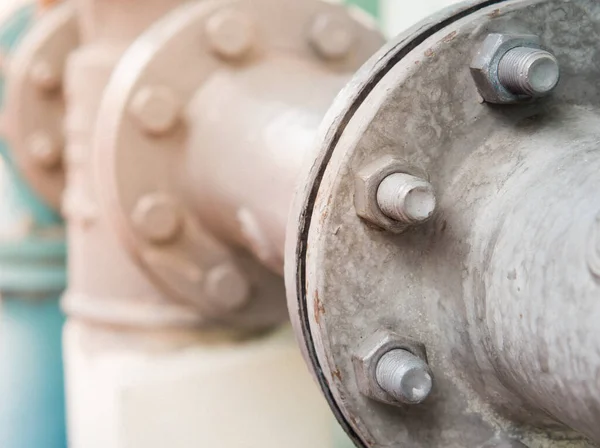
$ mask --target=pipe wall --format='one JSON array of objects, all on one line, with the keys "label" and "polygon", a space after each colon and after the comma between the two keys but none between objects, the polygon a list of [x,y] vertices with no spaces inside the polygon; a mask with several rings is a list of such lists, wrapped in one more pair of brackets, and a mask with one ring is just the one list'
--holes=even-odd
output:
[{"label": "pipe wall", "polygon": [[244,246],[275,271],[282,273],[285,235],[289,208],[302,164],[313,159],[314,146],[313,142],[318,128],[333,99],[349,79],[347,75],[339,75],[299,58],[281,56],[248,68],[223,71],[214,75],[197,93],[190,104],[188,113],[192,123],[184,169],[188,176],[185,183],[190,186],[189,196],[197,209],[200,220],[221,239],[237,245]]},{"label": "pipe wall", "polygon": [[[479,351],[479,361],[484,377],[494,377],[509,393],[503,391],[491,381],[487,382],[487,394],[498,397],[495,403],[511,414],[528,413],[520,418],[541,425],[550,417],[596,440],[600,438],[597,419],[600,414],[600,392],[598,386],[600,367],[600,341],[597,329],[600,316],[599,246],[600,238],[600,203],[598,199],[600,159],[597,149],[599,139],[600,117],[582,111],[572,110],[567,114],[549,114],[541,119],[537,131],[518,130],[493,136],[486,143],[486,148],[474,154],[464,170],[467,176],[457,182],[463,192],[455,191],[465,205],[471,203],[476,211],[474,219],[467,214],[463,219],[473,219],[469,237],[470,251],[465,292],[466,309],[471,310],[471,337]],[[518,396],[525,406],[510,398],[512,394]]]}]

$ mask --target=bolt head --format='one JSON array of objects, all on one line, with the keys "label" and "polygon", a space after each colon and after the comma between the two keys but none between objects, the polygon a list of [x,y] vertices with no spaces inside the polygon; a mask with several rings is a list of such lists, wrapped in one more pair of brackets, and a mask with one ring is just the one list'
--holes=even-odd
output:
[{"label": "bolt head", "polygon": [[131,112],[138,122],[141,127],[146,133],[157,136],[166,134],[174,129],[180,117],[181,105],[177,97],[169,88],[160,86],[148,87],[141,88],[134,96],[131,105]]},{"label": "bolt head", "polygon": [[210,44],[214,52],[221,57],[228,59],[238,59],[249,53],[256,41],[256,31],[254,22],[247,16],[241,12],[232,10],[225,10],[217,13],[210,17],[206,25],[206,34]]},{"label": "bolt head", "polygon": [[499,34],[495,33],[487,36],[479,47],[471,63],[470,70],[474,81],[481,96],[486,102],[500,104],[509,104],[521,101],[529,98],[514,94],[504,87],[501,83],[498,77],[498,67],[501,59],[509,51],[518,47],[541,48],[539,36],[531,35],[519,35]]},{"label": "bolt head", "polygon": [[30,79],[37,88],[48,93],[53,92],[59,89],[62,83],[61,74],[55,67],[47,61],[41,60],[35,62],[30,69]]},{"label": "bolt head", "polygon": [[29,153],[36,164],[41,168],[48,170],[55,169],[61,165],[63,148],[60,142],[47,133],[42,131],[40,131],[35,133],[28,139],[27,146]]},{"label": "bolt head", "polygon": [[159,244],[163,244],[173,241],[180,232],[183,224],[183,217],[179,206],[175,200],[166,194],[158,193],[143,196],[136,204],[132,215],[132,219],[135,226],[145,239],[152,243]]},{"label": "bolt head", "polygon": [[[391,218],[384,213],[379,205],[378,198],[379,187],[388,176],[398,173],[402,173],[417,177],[421,179],[427,179],[426,173],[422,170],[408,164],[404,161],[393,156],[388,155],[376,160],[362,168],[355,176],[355,187],[354,204],[357,215],[372,224],[385,230],[395,233],[400,233],[409,228],[412,223]],[[415,206],[420,195],[414,194],[409,200],[413,202],[410,206]],[[415,215],[419,213],[418,207],[412,207],[412,211]]]},{"label": "bolt head", "polygon": [[332,14],[323,14],[318,16],[312,25],[310,32],[310,41],[313,47],[318,54],[325,59],[330,60],[339,60],[344,58],[349,54],[356,39],[356,34],[352,23],[345,17]]},{"label": "bolt head", "polygon": [[[353,366],[358,388],[362,394],[372,399],[388,404],[399,406],[403,403],[383,389],[378,382],[377,377],[377,366],[384,355],[393,350],[406,350],[425,361],[427,360],[425,346],[414,340],[397,334],[388,330],[380,330],[366,338],[353,354],[352,359]],[[410,386],[410,381],[406,384]]]},{"label": "bolt head", "polygon": [[228,263],[217,266],[210,270],[206,277],[205,290],[210,300],[215,306],[223,311],[230,312],[239,309],[247,303],[250,295],[250,287],[245,277],[235,265]]}]

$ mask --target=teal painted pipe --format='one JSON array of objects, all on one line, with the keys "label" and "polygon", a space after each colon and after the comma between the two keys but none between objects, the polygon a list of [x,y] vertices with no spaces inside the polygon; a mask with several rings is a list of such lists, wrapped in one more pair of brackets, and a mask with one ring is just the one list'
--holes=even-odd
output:
[{"label": "teal painted pipe", "polygon": [[[61,340],[62,327],[64,319],[59,307],[59,297],[66,284],[66,250],[63,226],[59,217],[39,200],[21,179],[13,165],[8,148],[4,142],[0,142],[0,153],[4,162],[0,164],[0,318],[0,448],[66,448],[65,412]],[[16,10],[0,24],[0,51],[9,56],[33,21],[36,12],[33,5]],[[0,76],[0,105],[4,96],[4,79]]]},{"label": "teal painted pipe", "polygon": [[374,18],[379,19],[380,15],[380,0],[346,0],[345,3],[357,6],[364,10],[373,16]]}]

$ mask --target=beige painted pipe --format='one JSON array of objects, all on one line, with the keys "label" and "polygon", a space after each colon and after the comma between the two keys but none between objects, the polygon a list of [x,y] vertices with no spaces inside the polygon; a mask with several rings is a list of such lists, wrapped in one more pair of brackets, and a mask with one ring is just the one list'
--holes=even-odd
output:
[{"label": "beige painted pipe", "polygon": [[259,259],[279,273],[283,271],[283,253],[288,210],[302,164],[312,159],[314,140],[318,126],[336,94],[349,79],[348,75],[335,73],[295,57],[279,57],[243,70],[234,68],[217,73],[195,95],[188,108],[193,125],[190,130],[185,168],[187,185],[201,221],[216,235],[227,242],[245,247],[254,253]]},{"label": "beige painted pipe", "polygon": [[[283,281],[243,253],[247,247],[276,270],[280,270],[284,222],[300,164],[310,153],[312,139],[324,113],[350,73],[326,69],[289,50],[267,58],[267,62],[243,69],[233,64],[214,73],[189,96],[178,83],[169,83],[169,76],[181,76],[187,83],[194,81],[193,71],[216,64],[211,57],[201,58],[195,49],[203,37],[203,28],[191,20],[194,11],[220,7],[238,2],[212,1],[190,3],[157,20],[181,1],[81,0],[76,3],[83,45],[71,56],[67,69],[67,185],[65,208],[68,219],[71,281],[63,303],[70,317],[65,333],[70,445],[76,448],[221,446],[227,448],[247,446],[330,447],[332,420],[323,399],[308,375],[290,331],[284,330],[248,338],[248,331],[286,321]],[[284,25],[273,11],[283,7],[282,0],[239,2],[283,35],[303,35],[305,23],[288,12]],[[188,232],[191,224],[165,206],[174,201],[208,233],[194,232],[178,253],[176,232]],[[114,186],[123,187],[134,208],[123,215],[114,204]],[[229,57],[235,56],[239,27],[232,28],[219,49]],[[134,80],[140,73],[135,68],[156,57],[168,59],[141,75],[139,86]],[[123,155],[131,163],[123,173],[109,163]],[[214,264],[207,266],[179,256],[191,248],[194,256]],[[147,173],[167,167],[175,172],[173,179]],[[128,224],[143,246],[122,237]],[[234,296],[242,297],[233,310],[222,305]],[[179,186],[171,197],[159,190],[170,184]],[[173,154],[175,162],[163,163],[154,156]],[[138,144],[121,137],[120,132],[142,138]],[[315,58],[309,41],[302,41],[304,52]],[[157,183],[159,191],[149,190],[146,176]],[[223,29],[207,27],[206,33],[219,35]],[[166,49],[159,44],[163,38],[176,47]],[[153,22],[158,22],[140,38],[135,37]],[[182,115],[176,105],[189,100]],[[208,244],[198,249],[193,246],[199,240]],[[168,77],[153,79],[160,70]],[[335,51],[335,45],[319,51]],[[211,330],[216,325],[230,330]],[[179,152],[172,143],[181,142]]]},{"label": "beige painted pipe", "polygon": [[69,252],[69,288],[63,299],[64,307],[69,315],[118,325],[144,327],[175,327],[196,325],[199,319],[193,309],[175,303],[155,288],[139,269],[120,244],[107,217],[102,214],[98,204],[101,185],[94,184],[92,154],[92,138],[103,91],[122,54],[140,33],[183,0],[146,0],[142,1],[124,0],[76,0],[75,5],[82,44],[70,57],[66,71],[66,83],[65,90],[67,99],[66,134],[67,183],[63,204],[68,226]]},{"label": "beige painted pipe", "polygon": [[240,0],[235,2],[213,1],[187,3],[174,11],[141,36],[120,61],[104,94],[95,139],[95,182],[102,186],[99,197],[99,212],[111,218],[114,230],[139,266],[173,302],[189,303],[196,307],[206,323],[235,328],[264,328],[286,320],[283,280],[272,272],[281,273],[284,235],[288,209],[302,161],[311,159],[313,138],[329,105],[351,75],[383,43],[379,33],[351,17],[343,7],[315,0]]}]

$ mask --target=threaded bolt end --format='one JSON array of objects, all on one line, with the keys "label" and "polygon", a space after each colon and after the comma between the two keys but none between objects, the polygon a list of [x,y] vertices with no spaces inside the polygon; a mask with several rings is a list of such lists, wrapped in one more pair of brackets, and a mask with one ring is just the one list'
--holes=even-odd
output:
[{"label": "threaded bolt end", "polygon": [[500,81],[503,86],[514,94],[535,97],[543,96],[548,94],[557,86],[560,76],[560,69],[558,61],[552,54],[547,51],[535,48],[521,47],[517,47],[507,52],[502,58],[499,63],[498,70],[498,76]]},{"label": "threaded bolt end", "polygon": [[433,385],[433,377],[428,365],[425,361],[406,350],[400,349],[396,349],[390,351],[381,357],[376,368],[376,378],[380,387],[390,395],[400,402],[407,404],[418,404],[422,402],[430,395]]},{"label": "threaded bolt end", "polygon": [[381,183],[377,192],[377,199],[378,205],[383,214],[392,219],[409,224],[417,224],[427,221],[432,215],[436,207],[436,199],[434,190],[431,184],[425,180],[408,174],[398,173],[387,176]]}]

